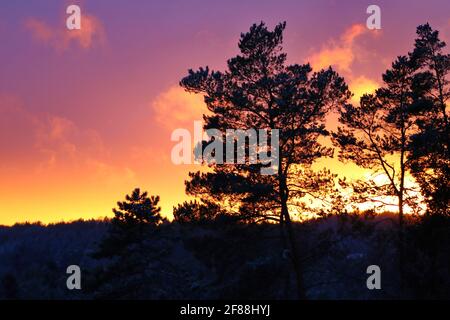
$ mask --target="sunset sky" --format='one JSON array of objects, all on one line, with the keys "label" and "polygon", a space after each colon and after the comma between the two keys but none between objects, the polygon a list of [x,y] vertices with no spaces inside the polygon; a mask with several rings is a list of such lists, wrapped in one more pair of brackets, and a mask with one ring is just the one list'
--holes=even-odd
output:
[{"label": "sunset sky", "polygon": [[[52,1],[20,0],[0,2],[0,224],[39,220],[45,222],[112,216],[111,208],[136,186],[160,196],[163,212],[170,217],[173,206],[185,200],[184,181],[195,166],[174,166],[169,158],[174,142],[170,141],[171,132],[178,127],[193,130],[193,120],[200,120],[204,110],[202,97],[185,93],[177,84],[189,69],[207,65],[214,69],[224,70],[227,60],[238,53],[237,43],[241,32],[246,32],[253,23],[263,21],[272,29],[278,22],[287,21],[284,45],[290,63],[311,63],[314,69],[332,66],[343,76],[356,96],[374,90],[381,81],[381,75],[397,55],[405,54],[412,49],[416,26],[428,22],[441,33],[441,38],[450,43],[450,0],[408,1],[298,1],[283,1],[239,0],[221,1],[173,0],[169,1],[119,0]],[[66,30],[66,6],[77,3],[82,9],[82,28],[79,32]],[[366,9],[371,3],[381,6],[381,30],[373,31],[366,28]],[[354,167],[341,165],[335,159],[321,162],[337,173],[354,176],[359,173]]]}]

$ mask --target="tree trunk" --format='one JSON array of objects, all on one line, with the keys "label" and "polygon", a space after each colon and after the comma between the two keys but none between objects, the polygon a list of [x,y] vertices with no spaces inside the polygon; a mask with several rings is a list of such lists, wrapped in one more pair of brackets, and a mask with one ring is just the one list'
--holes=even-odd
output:
[{"label": "tree trunk", "polygon": [[291,258],[295,274],[296,280],[298,298],[305,301],[306,297],[305,290],[303,284],[303,275],[301,263],[299,257],[299,252],[296,241],[294,232],[287,207],[287,205],[283,205],[282,210],[282,214],[285,218],[285,225],[287,230],[288,238],[290,244]]},{"label": "tree trunk", "polygon": [[399,244],[399,258],[400,292],[402,296],[404,292],[405,264],[404,259],[405,261],[404,230],[404,213],[403,209],[404,203],[404,191],[405,169],[406,171],[405,164],[406,136],[405,130],[403,125],[402,130],[401,146],[400,161],[400,166],[401,174],[400,178],[399,195],[398,193],[399,201],[399,228],[398,232]]},{"label": "tree trunk", "polygon": [[[306,299],[305,288],[304,290],[302,274],[303,275],[301,264],[299,257],[299,253],[292,224],[289,213],[287,204],[288,196],[286,182],[282,169],[281,154],[280,155],[280,162],[278,170],[279,188],[279,193],[281,205],[281,209],[280,224],[281,228],[286,227],[287,235],[290,248],[290,256],[294,271],[295,274],[297,291],[298,298],[303,300]],[[282,233],[282,237],[284,238],[284,233]],[[281,240],[285,242],[285,238]]]},{"label": "tree trunk", "polygon": [[398,231],[398,235],[399,265],[399,270],[400,290],[400,294],[403,295],[404,289],[404,271],[405,273],[404,264],[404,243],[403,222],[403,194],[399,196],[399,216]]}]

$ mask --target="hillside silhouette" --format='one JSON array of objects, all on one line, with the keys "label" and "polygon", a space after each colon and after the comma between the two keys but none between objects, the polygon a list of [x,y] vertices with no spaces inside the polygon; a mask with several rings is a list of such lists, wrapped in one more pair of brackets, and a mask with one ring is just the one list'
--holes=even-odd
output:
[{"label": "hillside silhouette", "polygon": [[[106,259],[95,259],[93,255],[108,232],[110,221],[78,221],[47,226],[36,224],[28,224],[0,228],[0,299],[296,299],[295,280],[292,275],[291,265],[285,252],[280,251],[281,244],[278,227],[274,224],[243,224],[231,222],[209,222],[192,224],[168,223],[157,226],[140,245],[131,245],[122,253]],[[450,295],[449,249],[450,221],[438,221],[439,228],[431,221],[426,222],[408,221],[406,231],[407,247],[406,290],[400,291],[398,274],[395,262],[397,258],[396,247],[392,245],[396,240],[395,214],[388,213],[379,215],[362,215],[336,216],[294,224],[296,239],[303,254],[301,259],[307,299],[448,299]],[[82,290],[69,291],[66,287],[66,267],[73,264],[79,265],[82,271]],[[382,290],[368,290],[366,286],[367,265],[378,264],[382,271]]]}]

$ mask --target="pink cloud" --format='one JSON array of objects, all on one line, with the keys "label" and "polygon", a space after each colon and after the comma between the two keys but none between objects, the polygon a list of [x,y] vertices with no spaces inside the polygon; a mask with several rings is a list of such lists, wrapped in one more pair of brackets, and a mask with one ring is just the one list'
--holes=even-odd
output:
[{"label": "pink cloud", "polygon": [[50,42],[54,35],[52,29],[44,22],[34,18],[29,18],[25,23],[25,27],[31,31],[34,38],[37,40],[44,42]]},{"label": "pink cloud", "polygon": [[46,155],[47,162],[44,165],[52,166],[58,164],[66,164],[77,165],[81,164],[90,158],[107,158],[107,153],[105,147],[98,133],[92,130],[79,128],[70,120],[66,118],[53,115],[47,115],[40,118],[37,125],[34,148],[40,153]]},{"label": "pink cloud", "polygon": [[77,175],[81,178],[87,179],[100,178],[106,182],[110,180],[121,181],[128,181],[136,179],[133,170],[116,162],[109,149],[97,131],[87,128],[82,128],[69,119],[57,115],[33,113],[25,107],[19,98],[4,94],[0,94],[0,147],[2,158],[0,166],[0,177],[5,169],[9,172],[16,171],[28,176],[39,175]]},{"label": "pink cloud", "polygon": [[186,92],[184,89],[178,86],[173,86],[168,89],[157,96],[151,105],[153,111],[157,122],[166,128],[173,129],[184,127],[191,129],[193,125],[193,121],[203,119],[203,114],[208,112],[207,111],[203,96],[196,94]]},{"label": "pink cloud", "polygon": [[30,31],[33,38],[37,41],[48,45],[59,51],[64,51],[70,47],[72,43],[73,43],[83,49],[89,49],[97,45],[102,45],[106,42],[106,37],[103,25],[99,19],[92,15],[82,14],[81,21],[82,21],[80,30],[68,30],[63,22],[58,27],[51,26],[44,21],[36,18],[30,18],[26,20],[24,24],[26,29]]},{"label": "pink cloud", "polygon": [[355,51],[356,51],[355,42],[357,38],[369,31],[366,27],[361,24],[354,24],[347,29],[340,37],[338,42],[331,40],[325,45],[323,46],[321,50],[311,55],[308,60],[314,68],[319,69],[326,68],[331,65],[341,72],[350,72],[352,63],[354,62],[356,56]]},{"label": "pink cloud", "polygon": [[331,66],[344,76],[348,84],[350,89],[354,95],[352,99],[352,103],[359,103],[359,98],[366,93],[373,93],[379,86],[379,82],[364,75],[356,75],[352,68],[355,62],[364,63],[370,63],[375,56],[358,43],[358,39],[365,35],[376,36],[380,36],[380,31],[367,29],[363,24],[353,24],[340,35],[339,41],[329,40],[321,49],[310,56],[308,60],[315,69],[321,69]]}]

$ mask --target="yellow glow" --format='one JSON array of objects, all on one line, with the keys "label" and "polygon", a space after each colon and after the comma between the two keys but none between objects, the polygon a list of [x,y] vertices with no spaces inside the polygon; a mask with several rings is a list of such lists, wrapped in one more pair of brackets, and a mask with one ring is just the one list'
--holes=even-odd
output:
[{"label": "yellow glow", "polygon": [[361,76],[351,80],[349,85],[350,89],[354,95],[352,98],[352,102],[355,104],[359,104],[359,100],[364,94],[368,94],[376,92],[374,91],[380,86],[376,82],[370,79],[363,76]]}]

